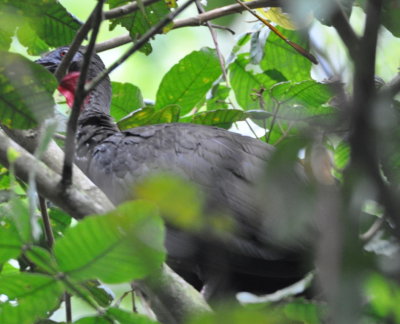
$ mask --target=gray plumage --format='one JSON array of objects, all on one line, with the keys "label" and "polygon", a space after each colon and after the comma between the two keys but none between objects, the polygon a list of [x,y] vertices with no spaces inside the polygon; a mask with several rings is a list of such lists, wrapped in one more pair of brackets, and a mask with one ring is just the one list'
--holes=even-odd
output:
[{"label": "gray plumage", "polygon": [[[166,244],[171,266],[196,286],[206,286],[206,293],[208,297],[241,290],[257,292],[271,292],[301,278],[304,272],[301,265],[299,254],[281,248],[270,242],[264,220],[268,215],[256,184],[261,178],[267,161],[273,151],[273,147],[258,140],[218,128],[200,125],[175,123],[145,126],[119,132],[109,115],[111,87],[107,77],[91,94],[79,118],[77,136],[76,163],[94,183],[100,187],[116,205],[133,197],[135,183],[156,172],[170,172],[183,177],[198,185],[204,193],[206,203],[205,213],[229,213],[234,224],[234,231],[222,239],[208,233],[192,233],[181,231],[168,224]],[[61,52],[69,48],[60,48],[46,55],[37,62],[44,65],[50,70],[54,70],[61,60]],[[96,76],[104,67],[99,57],[94,54],[89,72],[89,78]],[[81,50],[75,55],[69,71],[78,71],[83,57]]]}]

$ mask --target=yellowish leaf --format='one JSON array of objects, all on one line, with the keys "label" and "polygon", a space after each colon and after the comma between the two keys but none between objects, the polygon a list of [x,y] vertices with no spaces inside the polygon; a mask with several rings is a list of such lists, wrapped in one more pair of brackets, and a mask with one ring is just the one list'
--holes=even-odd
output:
[{"label": "yellowish leaf", "polygon": [[281,10],[281,8],[276,7],[278,8],[261,8],[257,9],[258,12],[266,18],[272,22],[286,29],[293,30],[297,29],[297,27],[292,20],[289,14],[286,13]]}]

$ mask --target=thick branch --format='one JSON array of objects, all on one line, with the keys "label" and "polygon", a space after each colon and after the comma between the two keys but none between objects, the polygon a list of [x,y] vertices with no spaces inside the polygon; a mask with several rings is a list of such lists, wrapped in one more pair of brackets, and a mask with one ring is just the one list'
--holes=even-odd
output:
[{"label": "thick branch", "polygon": [[146,295],[150,299],[152,308],[158,309],[157,316],[162,323],[184,323],[187,319],[188,315],[193,314],[199,315],[203,313],[211,312],[210,308],[203,298],[198,298],[199,292],[189,285],[179,276],[166,265],[164,265],[162,269],[156,274],[141,281],[135,283]]},{"label": "thick branch", "polygon": [[[74,166],[72,182],[81,189],[84,193],[88,195],[93,203],[101,205],[107,210],[112,210],[114,207],[102,191],[89,180],[78,167]],[[34,153],[38,143],[38,133],[32,130],[26,131],[11,130],[3,127],[4,130],[10,138],[11,138],[26,150],[32,154]],[[58,174],[61,174],[64,157],[64,153],[58,145],[53,141],[51,141],[48,146],[46,151],[41,154],[41,160],[51,169]]]},{"label": "thick branch", "polygon": [[332,16],[332,24],[335,28],[343,42],[347,48],[351,57],[353,61],[357,60],[357,55],[359,48],[360,40],[351,26],[346,16],[340,7],[336,2],[336,7]]},{"label": "thick branch", "polygon": [[38,161],[28,152],[16,143],[6,136],[4,132],[0,129],[0,163],[9,168],[9,163],[7,157],[7,151],[11,149],[15,150],[19,156],[14,163],[15,172],[17,177],[27,182],[30,170],[34,169],[36,176],[36,181],[39,192],[45,198],[50,200],[65,211],[75,218],[79,219],[90,214],[98,214],[110,210],[111,203],[107,203],[108,199],[98,201],[94,201],[92,197],[88,195],[78,187],[73,186],[63,193],[59,185],[61,176],[52,170],[43,163]]}]

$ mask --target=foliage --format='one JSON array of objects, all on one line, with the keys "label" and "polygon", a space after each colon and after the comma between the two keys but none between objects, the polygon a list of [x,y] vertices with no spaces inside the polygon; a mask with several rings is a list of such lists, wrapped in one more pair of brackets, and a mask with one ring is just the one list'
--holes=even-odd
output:
[{"label": "foliage", "polygon": [[[398,277],[399,265],[393,261],[399,252],[396,239],[387,227],[396,227],[396,216],[391,215],[381,188],[390,187],[386,194],[398,194],[399,140],[399,104],[393,104],[394,93],[387,97],[374,90],[366,135],[374,146],[372,161],[379,161],[378,176],[384,174],[384,183],[380,185],[362,171],[363,164],[353,164],[360,160],[350,136],[357,130],[357,120],[352,119],[352,87],[333,80],[318,81],[312,77],[312,64],[273,32],[265,32],[266,27],[255,24],[253,30],[237,37],[224,67],[228,78],[224,79],[217,50],[207,47],[194,51],[182,58],[177,54],[176,63],[164,76],[152,104],[144,100],[139,88],[133,84],[113,82],[111,112],[121,130],[158,123],[188,122],[230,129],[236,122],[245,121],[262,133],[260,139],[277,147],[267,171],[268,183],[260,183],[260,192],[273,198],[265,207],[275,211],[281,227],[274,232],[277,240],[286,240],[287,236],[305,237],[313,242],[316,253],[329,254],[329,246],[337,249],[331,263],[322,257],[319,266],[321,272],[331,265],[341,274],[334,278],[338,286],[332,287],[327,276],[321,275],[326,295],[325,301],[306,301],[294,291],[276,301],[255,297],[255,303],[242,308],[226,305],[214,313],[189,318],[187,323],[323,323],[329,316],[337,322],[381,323],[400,320],[398,305],[400,294],[399,282],[388,278]],[[176,178],[155,178],[141,184],[136,194],[141,199],[124,204],[108,214],[90,216],[76,223],[70,216],[50,203],[48,209],[55,238],[54,245],[49,246],[37,216],[39,212],[25,184],[15,179],[12,162],[9,170],[0,167],[0,323],[32,323],[49,317],[59,308],[65,292],[77,296],[96,311],[96,315],[79,319],[73,323],[155,323],[154,319],[122,309],[100,283],[124,283],[143,278],[157,271],[166,258],[163,245],[164,229],[160,213],[175,226],[193,230],[201,226],[202,201],[196,189]],[[15,1],[0,0],[0,123],[15,130],[35,128],[52,115],[54,103],[53,94],[57,86],[55,78],[42,67],[9,50],[13,36],[33,56],[52,48],[71,43],[81,23],[58,2],[41,0]],[[175,1],[159,1],[146,7],[138,0],[139,11],[110,20],[109,29],[119,25],[127,29],[134,43],[176,6]],[[382,27],[399,37],[400,6],[398,1],[386,1],[382,10]],[[391,221],[379,229],[379,237],[368,238],[368,246],[364,249],[358,235],[368,229],[382,214],[383,209]],[[309,234],[306,218],[314,214],[325,218],[320,225],[323,234],[333,240],[327,248],[324,239]],[[292,177],[288,167],[298,166],[299,156],[309,182],[289,186],[286,180]],[[292,41],[309,51],[310,45],[303,33],[278,27],[280,31]],[[108,0],[110,9],[126,5],[131,1]],[[148,54],[153,50],[149,41],[141,50]],[[366,1],[356,1],[356,5],[366,7]],[[346,308],[346,303],[354,307],[354,311]],[[331,313],[333,304],[338,313]]]}]

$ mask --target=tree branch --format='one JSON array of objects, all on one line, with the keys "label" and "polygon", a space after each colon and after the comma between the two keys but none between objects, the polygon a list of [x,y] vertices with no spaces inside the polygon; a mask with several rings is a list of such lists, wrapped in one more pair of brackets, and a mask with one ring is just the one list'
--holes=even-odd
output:
[{"label": "tree branch", "polygon": [[333,14],[331,18],[332,20],[332,24],[338,33],[343,42],[347,48],[351,57],[355,62],[357,59],[360,41],[359,37],[355,33],[343,11],[340,7],[336,1],[336,7]]},{"label": "tree branch", "polygon": [[47,206],[46,199],[41,196],[39,196],[39,202],[41,214],[42,216],[43,224],[48,245],[49,248],[52,248],[54,241],[54,237],[48,212],[47,211]]},{"label": "tree branch", "polygon": [[96,11],[96,7],[87,20],[80,28],[74,38],[72,42],[69,46],[69,50],[68,51],[63,58],[60,64],[57,68],[54,74],[59,83],[65,75],[68,67],[72,59],[77,51],[80,47],[83,41],[89,32],[92,26],[92,20]]},{"label": "tree branch", "polygon": [[92,90],[108,75],[115,69],[119,66],[134,53],[138,50],[145,44],[155,35],[161,32],[163,28],[171,22],[178,15],[196,0],[187,0],[185,3],[169,14],[146,32],[142,37],[138,39],[132,47],[126,52],[115,62],[111,66],[106,69],[88,84],[85,87],[86,94]]},{"label": "tree branch", "polygon": [[201,315],[201,314],[211,312],[211,309],[201,296],[199,299],[199,292],[189,285],[178,275],[174,271],[164,264],[158,273],[144,279],[135,283],[146,295],[150,300],[152,308],[158,309],[157,316],[162,323],[184,323],[190,314]]},{"label": "tree branch", "polygon": [[[192,26],[206,26],[205,22],[215,19],[233,14],[243,12],[245,9],[238,4],[233,4],[208,11],[198,15],[197,16],[173,21],[173,29],[174,29]],[[96,44],[96,51],[99,52],[107,50],[129,43],[133,41],[129,34],[121,36]],[[282,7],[282,0],[254,0],[256,1],[246,2],[246,5],[250,8],[275,7]]]},{"label": "tree branch", "polygon": [[353,131],[349,139],[352,155],[351,154],[352,162],[350,166],[355,169],[361,169],[374,184],[378,190],[379,196],[378,198],[385,208],[386,214],[396,224],[394,231],[398,238],[400,238],[400,206],[395,194],[382,177],[379,164],[378,150],[375,127],[372,124],[372,119],[373,111],[376,107],[378,100],[374,82],[375,63],[378,32],[380,25],[380,17],[382,6],[382,0],[369,0],[367,4],[365,25],[364,32],[360,45],[358,58],[355,62],[354,93],[352,117]]},{"label": "tree branch", "polygon": [[[121,17],[132,13],[136,11],[140,8],[136,0],[135,2],[109,10],[104,12],[104,19],[109,20],[107,19],[112,19]],[[159,0],[142,0],[143,7],[144,6],[148,6],[152,4],[161,1]]]},{"label": "tree branch", "polygon": [[[34,169],[36,176],[36,181],[40,194],[45,198],[50,200],[72,216],[77,219],[83,218],[85,215],[104,213],[106,211],[111,210],[110,206],[112,206],[108,199],[103,195],[102,199],[97,199],[93,200],[93,196],[77,188],[76,185],[70,187],[67,191],[63,192],[60,187],[61,176],[52,170],[43,163],[38,161],[28,152],[16,143],[6,136],[4,132],[0,130],[0,163],[9,168],[9,163],[6,152],[10,149],[14,150],[19,154],[19,158],[14,163],[15,175],[27,183],[30,170]],[[45,155],[49,154],[46,151]]]},{"label": "tree branch", "polygon": [[[27,181],[30,170],[34,169],[39,193],[75,218],[80,219],[91,214],[103,214],[115,208],[108,199],[98,188],[87,191],[88,182],[93,186],[89,179],[75,166],[73,183],[64,193],[59,186],[61,176],[53,170],[61,170],[63,158],[59,156],[61,149],[55,150],[56,143],[52,143],[47,151],[43,153],[42,159],[51,163],[51,168],[36,159],[27,151],[7,136],[4,132],[0,129],[0,163],[6,167],[10,167],[7,155],[9,149],[16,151],[19,157],[13,163],[16,176],[24,181]],[[210,311],[209,307],[199,292],[198,292],[170,269],[165,265],[159,272],[142,281],[138,285],[147,293],[154,308],[155,313],[162,318],[166,316],[166,309],[170,313],[169,317],[174,319],[181,323],[181,319],[185,318],[190,314],[196,314]],[[16,132],[15,136],[33,151],[35,146],[35,139],[24,137],[23,132]]]},{"label": "tree branch", "polygon": [[[74,166],[72,182],[81,189],[84,194],[94,205],[98,206],[91,212],[89,214],[94,213],[98,213],[102,210],[109,211],[115,208],[113,205],[101,190],[88,179],[78,167]],[[26,131],[12,130],[2,127],[4,131],[10,138],[27,151],[32,154],[35,152],[38,141],[38,134],[32,130]],[[56,174],[61,174],[64,157],[64,153],[58,145],[53,141],[51,141],[48,146],[46,151],[41,154],[41,159],[45,164],[48,167]],[[72,214],[70,215],[78,219],[83,217],[75,216]],[[67,212],[60,204],[56,204]],[[54,202],[54,200],[44,196],[46,198]],[[55,190],[59,187],[55,187]],[[0,134],[2,134],[1,129]]]},{"label": "tree branch", "polygon": [[[240,13],[246,10],[239,3],[230,5],[214,9],[198,15],[194,17],[187,18],[175,21],[173,29],[178,28],[190,26],[198,26],[203,24],[204,22],[222,17],[236,13]],[[246,5],[251,9],[267,7],[281,7],[283,2],[280,0],[254,0],[256,1],[246,2]]]},{"label": "tree branch", "polygon": [[75,156],[75,136],[77,128],[77,124],[81,107],[86,96],[85,87],[86,80],[89,67],[94,50],[96,40],[102,19],[102,9],[104,0],[98,0],[94,13],[91,17],[92,25],[92,32],[89,44],[86,48],[77,87],[75,91],[74,101],[71,114],[67,124],[67,132],[64,150],[65,150],[65,156],[62,174],[62,187],[65,188],[71,184],[72,178],[72,167]]}]

